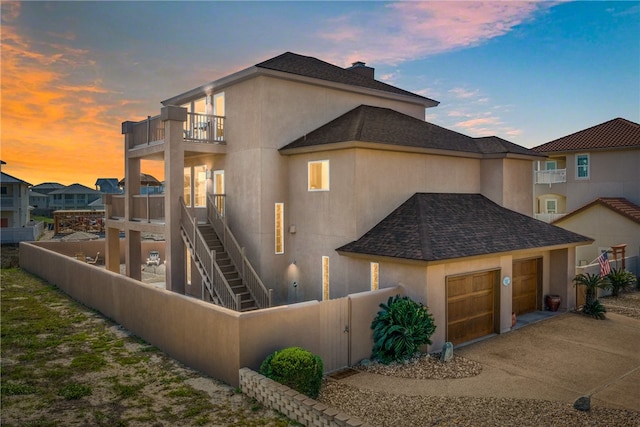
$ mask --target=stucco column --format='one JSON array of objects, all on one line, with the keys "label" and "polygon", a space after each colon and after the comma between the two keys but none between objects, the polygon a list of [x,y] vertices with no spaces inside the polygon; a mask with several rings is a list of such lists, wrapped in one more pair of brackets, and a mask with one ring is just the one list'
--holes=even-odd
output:
[{"label": "stucco column", "polygon": [[120,274],[120,248],[119,241],[120,229],[107,227],[106,229],[105,260],[105,265],[107,270]]},{"label": "stucco column", "polygon": [[[141,173],[140,158],[133,158],[128,156],[128,149],[125,152],[125,175],[126,179],[125,186],[125,221],[131,221],[135,217],[133,195],[140,195],[140,179]],[[132,231],[127,227],[125,230],[125,237],[126,241],[125,248],[125,255],[126,275],[137,280],[141,280],[141,250],[140,233]]]},{"label": "stucco column", "polygon": [[165,137],[164,165],[165,169],[165,236],[166,246],[165,250],[166,266],[166,289],[182,294],[185,293],[186,270],[185,265],[185,248],[180,232],[181,209],[180,198],[184,196],[184,157],[183,134],[183,123],[187,118],[187,109],[180,107],[169,106],[161,108],[161,119],[164,123]]}]

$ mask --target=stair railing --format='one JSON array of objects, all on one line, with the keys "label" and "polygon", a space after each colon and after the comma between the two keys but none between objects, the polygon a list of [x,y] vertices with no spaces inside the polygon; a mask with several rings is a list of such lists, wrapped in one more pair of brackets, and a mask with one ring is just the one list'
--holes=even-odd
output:
[{"label": "stair railing", "polygon": [[180,197],[182,212],[180,223],[189,246],[192,250],[193,257],[201,267],[205,274],[205,280],[210,283],[216,295],[224,307],[240,311],[241,307],[240,301],[240,297],[235,294],[228,283],[216,261],[216,251],[209,248],[202,234],[197,226],[197,219],[186,206],[182,197]]},{"label": "stair railing", "polygon": [[207,217],[224,246],[224,247],[230,258],[237,268],[242,279],[259,308],[264,308],[271,307],[273,291],[272,289],[267,289],[257,274],[246,256],[245,248],[240,246],[227,225],[226,207],[223,215],[216,206],[225,206],[227,203],[216,203],[215,198],[224,197],[220,195],[207,194]]}]

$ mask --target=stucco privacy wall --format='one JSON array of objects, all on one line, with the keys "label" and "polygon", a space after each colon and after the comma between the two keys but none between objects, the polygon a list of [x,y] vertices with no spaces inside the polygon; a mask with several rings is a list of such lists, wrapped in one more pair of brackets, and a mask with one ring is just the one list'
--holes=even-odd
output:
[{"label": "stucco privacy wall", "polygon": [[[20,267],[50,282],[81,303],[100,312],[172,357],[191,367],[234,386],[238,386],[238,370],[243,366],[258,370],[261,361],[272,351],[287,346],[300,346],[318,354],[325,361],[333,356],[326,351],[333,347],[325,341],[333,337],[320,329],[327,321],[319,322],[324,303],[315,301],[246,313],[240,313],[155,287],[74,259],[70,256],[55,252],[38,242],[20,244]],[[401,291],[395,287],[375,292],[355,295],[349,298],[351,333],[351,348],[345,346],[344,351],[351,355],[353,363],[370,356],[372,345],[370,325],[381,302]],[[342,338],[344,325],[336,324],[334,337]],[[334,370],[344,366],[334,366],[325,362],[325,370]]]}]

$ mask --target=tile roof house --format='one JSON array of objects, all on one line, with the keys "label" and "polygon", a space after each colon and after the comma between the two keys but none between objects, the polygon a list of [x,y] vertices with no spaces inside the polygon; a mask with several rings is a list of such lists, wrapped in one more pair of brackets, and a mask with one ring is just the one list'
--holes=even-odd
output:
[{"label": "tile roof house", "polygon": [[109,243],[126,233],[126,275],[140,280],[141,232],[153,232],[165,234],[166,286],[168,290],[197,297],[240,311],[302,301],[340,298],[349,294],[402,284],[407,294],[430,306],[439,327],[433,339],[435,347],[447,341],[458,343],[511,329],[511,314],[543,309],[544,294],[561,294],[564,308],[571,307],[575,298],[572,283],[576,246],[589,243],[591,239],[533,219],[532,164],[546,156],[496,137],[473,138],[424,121],[425,109],[437,106],[439,102],[376,80],[374,69],[359,62],[345,69],[311,57],[289,52],[163,101],[159,115],[140,122],[123,122],[122,131],[125,136],[125,178],[140,175],[143,158],[164,161],[165,194],[144,196],[138,183],[125,186],[125,196],[105,195],[107,214],[107,269],[119,272],[120,246]]},{"label": "tile roof house", "polygon": [[[613,245],[626,243],[629,238],[618,235],[615,239],[611,233],[613,220],[617,221],[626,216],[614,207],[621,203],[640,205],[640,124],[623,118],[616,118],[557,139],[531,149],[549,157],[545,160],[536,163],[534,190],[534,205],[535,217],[596,238],[592,245],[578,248],[578,263],[588,263],[593,260],[604,250]],[[640,246],[629,241],[627,256],[639,256]],[[607,210],[608,222],[597,218],[592,212]],[[626,200],[614,204],[613,200]],[[591,215],[584,215],[587,210]],[[633,225],[626,223],[633,229]]]}]

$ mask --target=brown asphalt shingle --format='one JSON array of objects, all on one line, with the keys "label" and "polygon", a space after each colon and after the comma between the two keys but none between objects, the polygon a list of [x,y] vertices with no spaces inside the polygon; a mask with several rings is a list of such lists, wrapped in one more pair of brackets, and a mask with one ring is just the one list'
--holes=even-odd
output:
[{"label": "brown asphalt shingle", "polygon": [[444,260],[521,250],[579,243],[590,243],[592,239],[546,223],[501,207],[480,194],[416,193],[409,199],[359,239],[335,250],[346,253],[354,253],[426,261]]},{"label": "brown asphalt shingle", "polygon": [[616,118],[606,122],[549,142],[533,148],[532,150],[543,153],[562,152],[566,152],[584,150],[592,150],[622,148],[640,148],[640,124],[621,118]]},{"label": "brown asphalt shingle", "polygon": [[473,138],[465,135],[407,115],[387,108],[361,105],[280,149],[283,150],[350,141],[357,141],[418,148],[448,150],[482,154],[514,153],[532,156],[544,156],[540,154],[497,137]]},{"label": "brown asphalt shingle", "polygon": [[257,64],[256,67],[278,71],[344,84],[372,89],[409,96],[422,100],[427,100],[431,102],[438,102],[416,94],[370,78],[356,72],[327,63],[316,58],[301,55],[290,52],[286,52],[278,56]]}]

